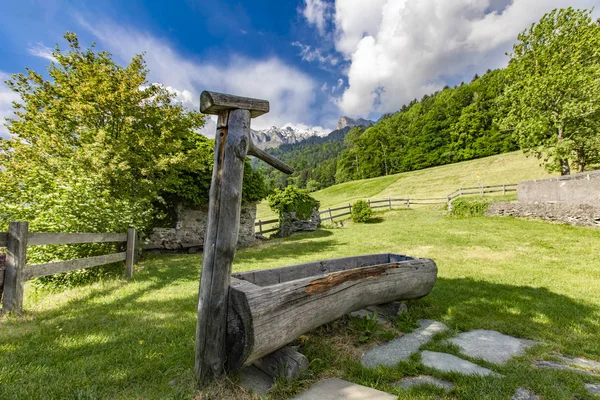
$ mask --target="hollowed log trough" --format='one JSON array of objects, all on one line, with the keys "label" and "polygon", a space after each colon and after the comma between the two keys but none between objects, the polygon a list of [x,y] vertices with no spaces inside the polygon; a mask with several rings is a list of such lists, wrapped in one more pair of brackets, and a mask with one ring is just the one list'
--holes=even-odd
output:
[{"label": "hollowed log trough", "polygon": [[272,269],[233,274],[229,292],[226,347],[228,371],[237,370],[281,348],[311,330],[351,312],[370,306],[400,300],[416,299],[426,296],[432,289],[437,278],[437,266],[433,260],[386,253],[326,260]]}]

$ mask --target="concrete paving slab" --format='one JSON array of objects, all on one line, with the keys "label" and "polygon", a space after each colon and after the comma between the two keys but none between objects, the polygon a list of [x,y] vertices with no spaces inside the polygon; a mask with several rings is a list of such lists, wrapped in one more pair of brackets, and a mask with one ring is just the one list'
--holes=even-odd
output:
[{"label": "concrete paving slab", "polygon": [[363,356],[361,360],[362,365],[368,368],[374,368],[378,366],[395,366],[399,361],[409,359],[410,356],[418,351],[421,346],[427,343],[437,334],[445,331],[449,328],[444,324],[436,321],[428,320],[419,320],[420,327],[414,331],[386,343],[377,346],[366,352]]},{"label": "concrete paving slab", "polygon": [[338,378],[333,378],[319,382],[311,387],[306,391],[292,400],[396,400],[397,396],[384,392],[346,381]]},{"label": "concrete paving slab", "polygon": [[537,396],[531,391],[527,389],[523,388],[517,388],[517,389],[514,394],[511,398],[511,400],[539,400],[541,399]]},{"label": "concrete paving slab", "polygon": [[243,387],[248,390],[250,390],[259,395],[263,396],[274,386],[274,382],[272,378],[268,375],[256,367],[252,365],[245,368],[242,373],[240,384]]},{"label": "concrete paving slab", "polygon": [[524,354],[527,349],[539,343],[534,341],[512,337],[495,331],[487,330],[475,330],[462,333],[456,337],[448,340],[452,343],[458,346],[463,354],[473,358],[479,358],[492,363],[499,364],[504,364],[515,356]]},{"label": "concrete paving slab", "polygon": [[477,365],[461,358],[445,353],[426,351],[421,352],[422,357],[421,362],[425,365],[443,372],[455,372],[467,375],[494,376],[500,376],[499,374],[486,368]]},{"label": "concrete paving slab", "polygon": [[600,384],[585,384],[585,388],[592,394],[600,395]]},{"label": "concrete paving slab", "polygon": [[451,390],[454,386],[453,383],[430,376],[426,375],[421,375],[419,376],[406,378],[393,385],[399,387],[406,389],[416,386],[428,384],[447,390]]}]

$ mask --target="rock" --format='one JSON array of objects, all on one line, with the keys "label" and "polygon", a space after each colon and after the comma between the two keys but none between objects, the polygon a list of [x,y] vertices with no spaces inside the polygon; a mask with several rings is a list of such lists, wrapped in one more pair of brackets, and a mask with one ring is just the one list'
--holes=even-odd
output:
[{"label": "rock", "polygon": [[292,233],[302,231],[314,231],[320,226],[321,222],[320,216],[318,208],[314,208],[312,215],[308,219],[304,220],[297,218],[295,212],[285,213],[281,219],[279,229],[274,236],[283,237],[290,236]]},{"label": "rock", "polygon": [[539,400],[539,397],[529,390],[524,388],[517,388],[517,389],[514,394],[511,398],[511,400]]},{"label": "rock", "polygon": [[486,213],[489,216],[510,216],[545,220],[553,222],[556,221],[563,222],[571,225],[597,227],[600,227],[600,220],[597,219],[600,214],[600,205],[582,204],[548,203],[530,203],[508,202],[498,202],[490,205]]},{"label": "rock", "polygon": [[414,331],[384,344],[379,345],[373,348],[364,354],[361,360],[362,365],[369,368],[374,368],[381,365],[388,366],[395,366],[399,361],[409,359],[410,356],[418,351],[420,347],[427,343],[437,334],[445,331],[448,329],[446,325],[437,321],[427,320],[419,320],[420,327]]},{"label": "rock", "polygon": [[595,394],[600,395],[600,384],[585,384],[585,388],[592,394]]},{"label": "rock", "polygon": [[493,376],[501,376],[497,373],[460,358],[449,354],[429,351],[422,351],[422,358],[421,362],[425,365],[443,372],[456,372],[468,375]]},{"label": "rock", "polygon": [[431,376],[423,375],[414,377],[406,378],[393,385],[399,387],[406,389],[410,388],[414,386],[425,385],[432,385],[446,390],[450,390],[454,387],[453,383],[446,381]]},{"label": "rock", "polygon": [[376,315],[376,319],[379,324],[384,325],[388,323],[388,322],[384,317],[377,313],[366,311],[368,310],[363,309],[349,313],[351,317],[364,318],[372,318],[373,315]]},{"label": "rock", "polygon": [[241,380],[240,385],[244,388],[262,396],[266,394],[274,385],[274,380],[268,375],[259,369],[255,366],[247,366],[242,372]]},{"label": "rock", "polygon": [[357,400],[361,399],[376,400],[396,400],[397,396],[384,392],[346,381],[337,378],[333,378],[319,382],[300,395],[294,398],[294,400]]},{"label": "rock", "polygon": [[594,376],[595,374],[590,371],[578,368],[573,367],[559,362],[551,361],[540,360],[533,363],[536,367],[553,369],[560,370],[567,370],[580,373],[587,375]]},{"label": "rock", "polygon": [[381,315],[389,316],[391,317],[395,317],[403,313],[408,312],[408,308],[405,303],[398,301],[394,301],[392,302],[378,305],[370,306],[366,308],[367,311],[376,312]]},{"label": "rock", "polygon": [[569,358],[560,356],[562,357],[559,357],[562,361],[575,367],[585,369],[592,370],[600,372],[600,362],[585,359],[581,358]]},{"label": "rock", "polygon": [[530,340],[515,338],[495,331],[487,330],[474,330],[468,332],[462,333],[456,337],[448,340],[452,343],[458,346],[463,354],[473,358],[479,358],[492,363],[499,364],[504,364],[509,361],[512,357],[524,354],[525,350],[539,343]]}]

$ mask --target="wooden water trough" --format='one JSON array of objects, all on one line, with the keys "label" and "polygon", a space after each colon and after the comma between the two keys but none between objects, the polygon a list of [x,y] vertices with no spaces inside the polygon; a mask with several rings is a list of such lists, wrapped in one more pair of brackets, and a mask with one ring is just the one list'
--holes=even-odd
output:
[{"label": "wooden water trough", "polygon": [[417,299],[427,295],[433,289],[437,276],[437,267],[433,260],[413,258],[401,255],[385,253],[325,260],[272,269],[246,272],[233,275],[229,292],[229,303],[227,323],[227,370],[235,370],[252,363],[290,343],[306,332],[341,317],[346,314],[370,306],[400,300]]}]

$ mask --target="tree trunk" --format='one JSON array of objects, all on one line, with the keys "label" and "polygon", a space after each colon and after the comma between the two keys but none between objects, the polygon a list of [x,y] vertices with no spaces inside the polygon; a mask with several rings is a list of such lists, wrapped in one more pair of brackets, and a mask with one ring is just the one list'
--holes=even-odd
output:
[{"label": "tree trunk", "polygon": [[[569,160],[561,157],[560,159],[559,157],[559,161],[561,168],[561,176],[570,175],[570,171]],[[560,142],[563,140],[564,132],[564,128],[565,127],[561,126],[558,129],[558,142]]]}]

